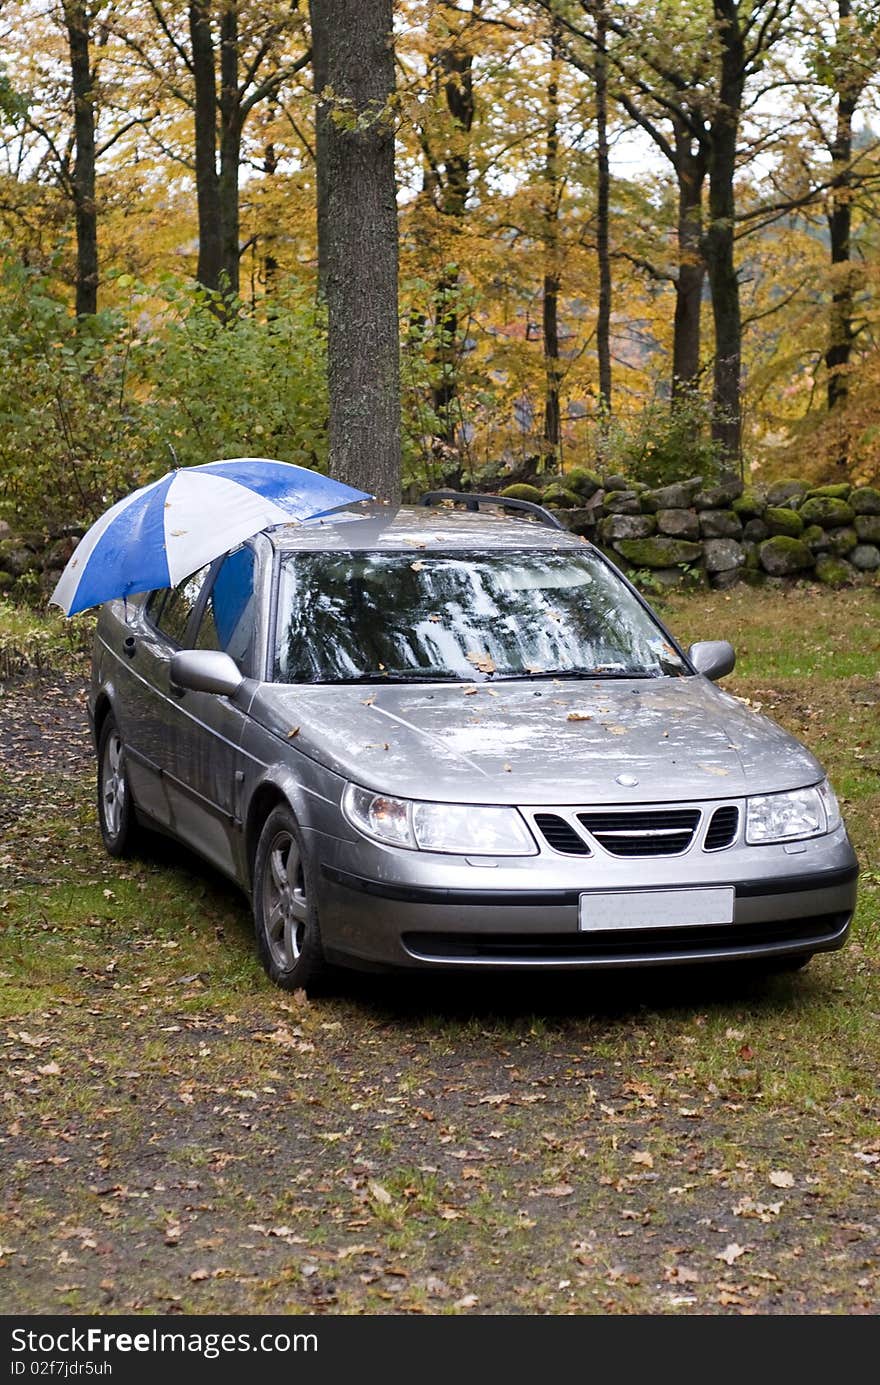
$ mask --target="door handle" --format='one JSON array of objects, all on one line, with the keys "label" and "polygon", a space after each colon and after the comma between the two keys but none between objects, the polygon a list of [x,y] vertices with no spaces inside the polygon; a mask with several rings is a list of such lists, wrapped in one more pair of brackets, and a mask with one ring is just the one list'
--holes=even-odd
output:
[{"label": "door handle", "polygon": [[135,638],[130,635],[124,638],[123,643],[123,651],[126,656],[133,659],[137,649],[137,644]]}]

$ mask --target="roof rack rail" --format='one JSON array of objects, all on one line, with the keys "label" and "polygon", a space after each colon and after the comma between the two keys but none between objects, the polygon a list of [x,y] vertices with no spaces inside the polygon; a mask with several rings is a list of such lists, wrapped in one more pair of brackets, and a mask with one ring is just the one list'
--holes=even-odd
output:
[{"label": "roof rack rail", "polygon": [[550,527],[568,532],[560,520],[545,507],[534,502],[496,495],[445,490],[427,492],[419,498],[418,505],[427,507],[441,504],[445,502],[454,502],[464,505],[467,510],[478,512],[481,505],[490,505],[509,510],[521,511],[533,516],[536,520]]}]

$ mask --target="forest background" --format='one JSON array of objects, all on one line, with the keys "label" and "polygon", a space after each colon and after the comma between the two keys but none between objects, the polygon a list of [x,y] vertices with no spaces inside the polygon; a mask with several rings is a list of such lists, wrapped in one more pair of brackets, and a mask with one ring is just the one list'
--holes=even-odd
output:
[{"label": "forest background", "polygon": [[[394,88],[381,117],[394,126],[399,236],[403,483],[410,493],[443,484],[488,488],[583,466],[655,484],[732,467],[758,483],[787,475],[865,485],[880,480],[880,84],[880,0],[433,0],[399,0],[395,7]],[[77,3],[0,1],[0,521],[54,531],[89,521],[121,493],[179,464],[257,454],[327,468],[326,330],[319,286],[316,97],[322,93],[306,3]]]}]

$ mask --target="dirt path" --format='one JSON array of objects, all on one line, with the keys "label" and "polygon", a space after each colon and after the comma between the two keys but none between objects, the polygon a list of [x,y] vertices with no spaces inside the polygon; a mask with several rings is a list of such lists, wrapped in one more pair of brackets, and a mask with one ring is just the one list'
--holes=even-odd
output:
[{"label": "dirt path", "polygon": [[[855,959],[819,959],[799,978],[749,982],[695,974],[569,983],[341,980],[331,996],[313,1003],[271,989],[253,957],[246,906],[219,878],[185,854],[158,843],[143,860],[121,866],[100,852],[92,806],[93,759],[83,713],[84,683],[45,678],[8,684],[0,701],[0,886],[3,1090],[0,1111],[0,1291],[5,1311],[645,1313],[872,1313],[877,1311],[880,1238],[876,1073],[872,1054],[851,1026],[854,1001],[877,1002],[854,985]],[[805,1016],[833,1037],[824,1053],[805,1053],[800,1032]]]}]

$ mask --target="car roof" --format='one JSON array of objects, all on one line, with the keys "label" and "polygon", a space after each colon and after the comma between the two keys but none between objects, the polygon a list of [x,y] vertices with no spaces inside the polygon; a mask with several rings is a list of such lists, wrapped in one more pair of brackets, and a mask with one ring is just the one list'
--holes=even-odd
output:
[{"label": "car roof", "polygon": [[515,518],[491,512],[473,512],[448,506],[395,506],[378,502],[360,502],[320,518],[275,526],[267,531],[273,546],[282,553],[313,550],[371,550],[376,549],[410,551],[414,548],[445,549],[580,549],[586,540],[530,518]]}]

